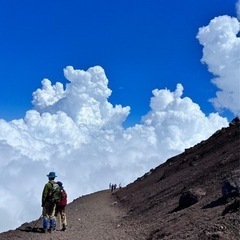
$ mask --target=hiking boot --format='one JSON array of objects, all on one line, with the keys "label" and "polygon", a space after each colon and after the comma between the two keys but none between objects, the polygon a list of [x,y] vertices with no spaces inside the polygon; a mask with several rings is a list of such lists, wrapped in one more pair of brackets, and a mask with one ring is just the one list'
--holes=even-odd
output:
[{"label": "hiking boot", "polygon": [[66,225],[64,223],[63,226],[61,230],[62,231],[66,231]]},{"label": "hiking boot", "polygon": [[54,229],[56,228],[49,228],[48,232],[51,233],[56,230]]},{"label": "hiking boot", "polygon": [[46,229],[42,229],[41,232],[43,233],[47,233],[48,230]]}]

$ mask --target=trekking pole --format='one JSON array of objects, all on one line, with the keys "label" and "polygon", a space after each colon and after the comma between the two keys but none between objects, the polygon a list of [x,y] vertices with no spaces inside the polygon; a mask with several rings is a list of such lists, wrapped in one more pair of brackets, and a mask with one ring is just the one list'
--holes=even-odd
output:
[{"label": "trekking pole", "polygon": [[41,219],[43,215],[42,214],[39,218],[39,219],[36,220],[32,228],[32,230],[35,229],[36,225],[38,224]]}]

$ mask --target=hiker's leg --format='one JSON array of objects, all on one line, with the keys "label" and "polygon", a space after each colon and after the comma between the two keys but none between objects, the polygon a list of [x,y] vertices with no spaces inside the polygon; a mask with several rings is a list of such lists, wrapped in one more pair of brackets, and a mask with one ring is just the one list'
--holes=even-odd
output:
[{"label": "hiker's leg", "polygon": [[43,229],[46,230],[47,230],[49,226],[49,222],[48,207],[46,203],[45,206],[43,208],[43,213],[42,211],[43,219]]},{"label": "hiker's leg", "polygon": [[51,230],[55,230],[56,226],[56,222],[55,213],[56,204],[54,203],[52,203],[51,206],[49,214],[50,222],[50,228]]},{"label": "hiker's leg", "polygon": [[66,229],[67,223],[66,219],[65,206],[60,212],[62,224],[62,231],[65,231]]},{"label": "hiker's leg", "polygon": [[43,229],[46,230],[48,229],[49,221],[50,220],[46,217],[44,217],[43,220]]},{"label": "hiker's leg", "polygon": [[62,213],[61,216],[62,223],[66,225],[66,217],[65,213]]},{"label": "hiker's leg", "polygon": [[59,228],[61,228],[61,222],[59,214],[59,208],[57,205],[55,209],[55,215],[54,213],[56,224],[56,229]]},{"label": "hiker's leg", "polygon": [[55,217],[56,218],[57,218],[59,211],[59,209],[56,205],[54,213]]}]

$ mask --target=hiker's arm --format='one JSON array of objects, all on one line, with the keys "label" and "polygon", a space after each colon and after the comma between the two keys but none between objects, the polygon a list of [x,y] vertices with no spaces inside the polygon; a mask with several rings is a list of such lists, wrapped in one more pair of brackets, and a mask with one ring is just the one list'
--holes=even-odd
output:
[{"label": "hiker's arm", "polygon": [[44,187],[42,194],[42,207],[43,207],[48,195],[49,189],[49,184],[47,183]]}]

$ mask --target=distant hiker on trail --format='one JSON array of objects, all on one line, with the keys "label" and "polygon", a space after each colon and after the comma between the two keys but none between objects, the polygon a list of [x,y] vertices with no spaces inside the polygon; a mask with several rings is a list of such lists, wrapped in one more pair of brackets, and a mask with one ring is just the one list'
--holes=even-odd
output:
[{"label": "distant hiker on trail", "polygon": [[67,194],[63,187],[63,186],[62,182],[58,181],[57,183],[59,186],[61,190],[61,200],[56,204],[55,215],[56,220],[59,213],[60,214],[61,220],[61,225],[60,223],[61,231],[65,231],[66,229],[67,224],[66,217],[66,213],[65,208],[67,204]]},{"label": "distant hiker on trail", "polygon": [[114,193],[116,190],[117,184],[111,184],[111,193]]},{"label": "distant hiker on trail", "polygon": [[60,199],[60,192],[61,194],[60,188],[56,182],[54,180],[56,176],[55,172],[50,172],[47,176],[49,180],[45,185],[42,194],[42,201],[43,213],[42,211],[43,219],[43,231],[45,234],[48,230],[50,233],[55,230],[56,226],[55,212],[56,204]]}]

